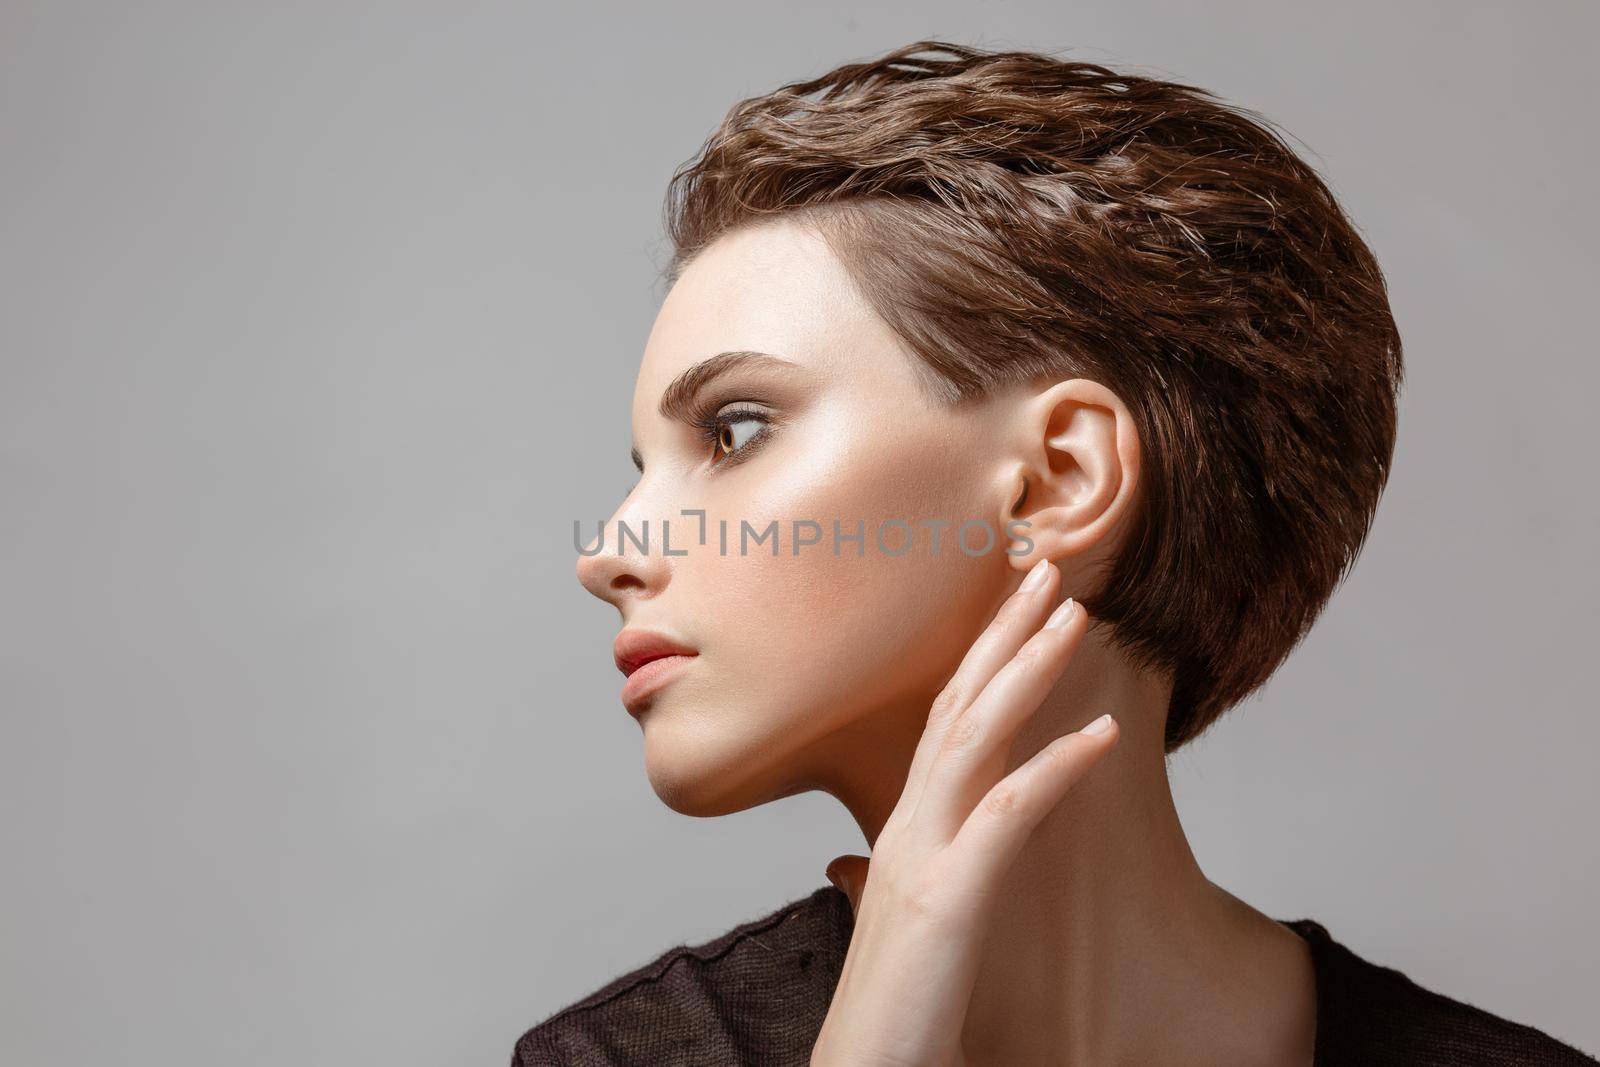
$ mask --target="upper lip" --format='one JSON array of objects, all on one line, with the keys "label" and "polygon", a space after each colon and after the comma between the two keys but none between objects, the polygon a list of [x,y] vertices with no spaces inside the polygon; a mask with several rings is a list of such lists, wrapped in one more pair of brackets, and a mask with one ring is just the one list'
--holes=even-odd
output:
[{"label": "upper lip", "polygon": [[655,659],[677,655],[694,656],[698,654],[696,650],[659,632],[626,628],[619,635],[614,644],[614,660],[619,670],[625,675],[630,675],[640,667]]}]

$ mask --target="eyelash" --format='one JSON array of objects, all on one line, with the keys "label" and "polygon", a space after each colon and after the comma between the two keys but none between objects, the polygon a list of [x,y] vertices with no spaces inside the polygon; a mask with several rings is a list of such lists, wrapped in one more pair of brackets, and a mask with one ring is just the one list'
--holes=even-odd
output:
[{"label": "eyelash", "polygon": [[[750,457],[772,433],[773,418],[769,413],[749,408],[735,408],[714,411],[696,418],[695,423],[705,441],[721,459],[712,461],[714,466],[725,467],[736,464]],[[721,435],[724,428],[732,424],[746,420],[757,421],[763,425],[743,445],[728,453],[720,452]]]}]

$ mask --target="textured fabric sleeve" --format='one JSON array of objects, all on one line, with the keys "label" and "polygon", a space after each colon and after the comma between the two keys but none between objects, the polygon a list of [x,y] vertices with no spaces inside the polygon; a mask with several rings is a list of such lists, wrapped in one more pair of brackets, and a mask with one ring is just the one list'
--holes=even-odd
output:
[{"label": "textured fabric sleeve", "polygon": [[830,885],[700,945],[679,945],[549,1017],[523,1035],[514,1052],[512,1067],[805,1067],[838,982],[853,923],[847,896]]},{"label": "textured fabric sleeve", "polygon": [[549,1028],[537,1027],[527,1032],[517,1043],[513,1051],[510,1067],[568,1067]]}]

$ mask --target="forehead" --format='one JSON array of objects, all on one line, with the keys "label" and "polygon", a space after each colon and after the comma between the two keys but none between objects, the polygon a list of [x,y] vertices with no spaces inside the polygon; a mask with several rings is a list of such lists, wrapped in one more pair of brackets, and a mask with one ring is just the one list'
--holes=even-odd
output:
[{"label": "forehead", "polygon": [[867,388],[897,388],[916,383],[910,352],[864,300],[851,277],[820,235],[799,223],[776,221],[743,228],[720,237],[687,267],[664,299],[645,347],[635,391],[634,414],[636,424],[649,413],[670,382],[689,367],[723,350],[752,350],[780,356],[823,376],[847,376]]}]

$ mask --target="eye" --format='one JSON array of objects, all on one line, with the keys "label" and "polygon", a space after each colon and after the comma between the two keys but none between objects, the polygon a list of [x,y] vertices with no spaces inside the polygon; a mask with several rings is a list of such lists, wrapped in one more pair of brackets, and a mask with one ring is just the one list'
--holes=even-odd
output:
[{"label": "eye", "polygon": [[719,428],[718,439],[718,446],[723,454],[730,454],[744,447],[760,430],[765,424],[762,419],[746,416],[722,421]]},{"label": "eye", "polygon": [[727,464],[738,461],[753,451],[755,446],[770,434],[771,417],[764,413],[749,409],[728,409],[715,413],[701,428],[713,447],[714,455],[713,463]]}]

